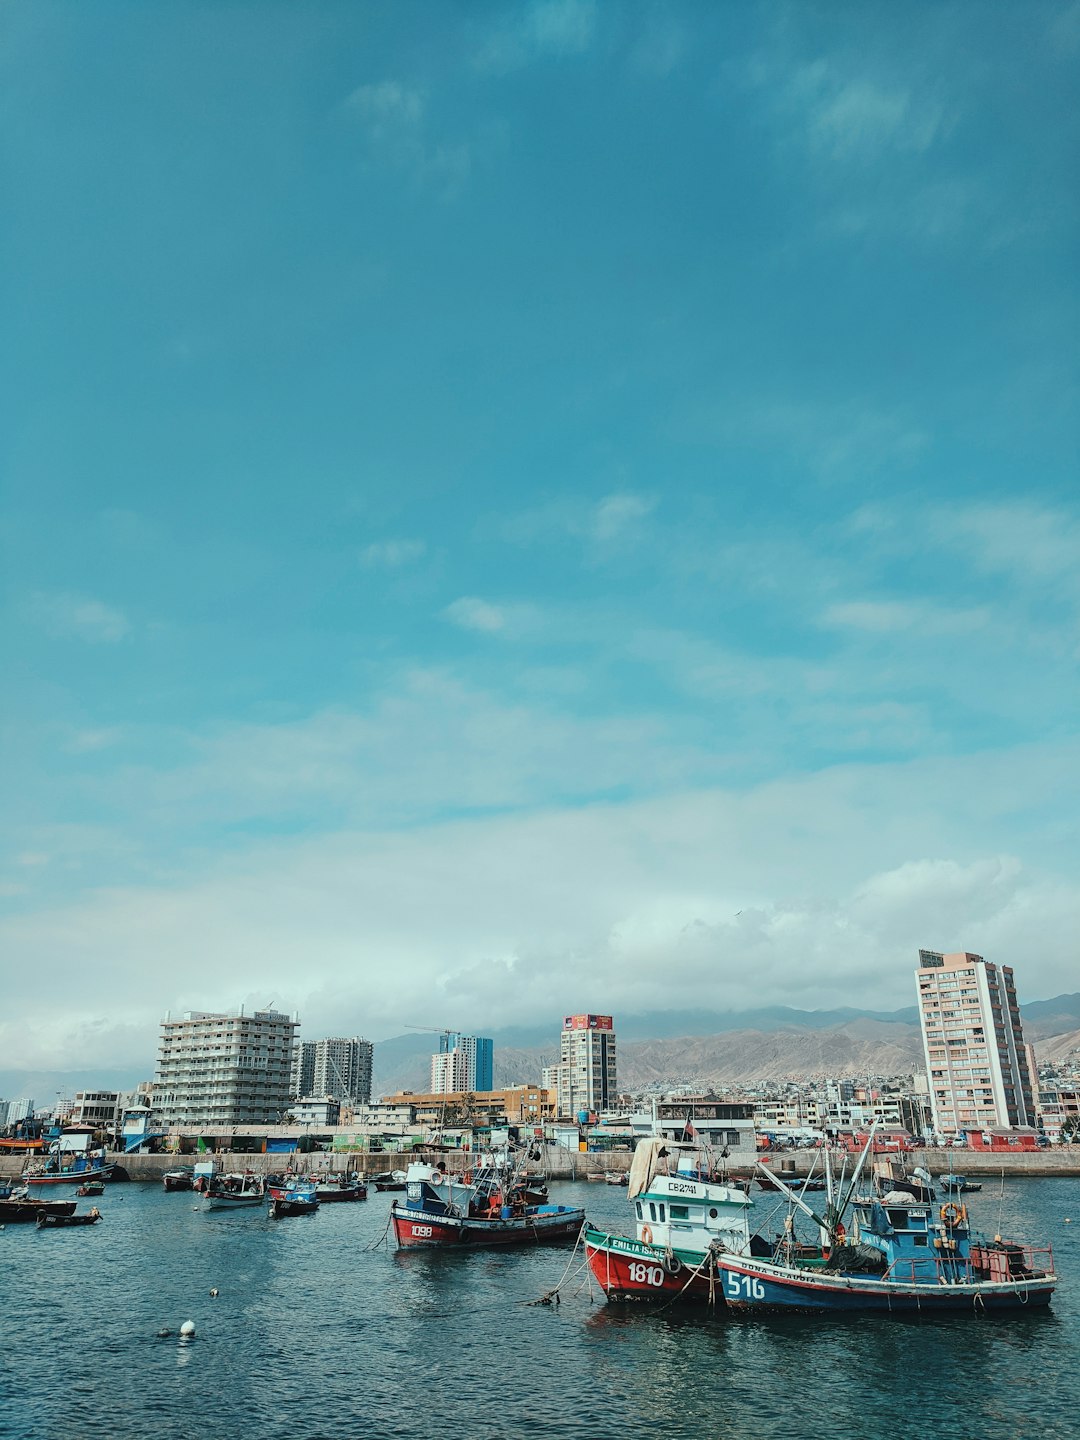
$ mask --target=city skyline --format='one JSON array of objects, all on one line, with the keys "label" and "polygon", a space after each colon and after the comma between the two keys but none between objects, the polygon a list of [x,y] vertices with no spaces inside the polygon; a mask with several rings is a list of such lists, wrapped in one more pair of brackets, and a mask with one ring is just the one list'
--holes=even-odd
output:
[{"label": "city skyline", "polygon": [[9,217],[0,250],[12,297],[0,357],[8,417],[0,441],[4,757],[0,921],[5,980],[0,1055],[26,1073],[140,1063],[162,1012],[274,1003],[318,1035],[397,1035],[411,1018],[498,1031],[554,1012],[907,1006],[911,956],[925,937],[1022,969],[1028,996],[1074,991],[1079,908],[1080,533],[1074,88],[1080,34],[1069,6],[978,6],[607,5],[571,0],[503,5],[268,7],[255,28],[246,6],[135,7],[122,26],[89,3],[7,7],[3,67]]}]

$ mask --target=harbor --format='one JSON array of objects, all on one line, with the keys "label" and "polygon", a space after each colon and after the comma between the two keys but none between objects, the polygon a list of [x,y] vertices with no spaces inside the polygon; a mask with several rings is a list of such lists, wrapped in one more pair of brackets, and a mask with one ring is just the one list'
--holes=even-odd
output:
[{"label": "harbor", "polygon": [[[277,1224],[265,1210],[242,1215],[203,1210],[191,1194],[168,1194],[160,1183],[109,1184],[94,1227],[44,1236],[22,1225],[0,1231],[6,1295],[7,1367],[17,1378],[6,1431],[18,1440],[102,1426],[102,1388],[92,1382],[57,1383],[57,1342],[73,1356],[89,1347],[117,1375],[136,1380],[109,1409],[108,1434],[188,1440],[196,1412],[202,1434],[254,1429],[267,1440],[380,1433],[396,1437],[454,1431],[486,1437],[579,1433],[603,1440],[639,1431],[643,1412],[676,1439],[715,1432],[718,1413],[732,1434],[808,1437],[820,1433],[820,1408],[806,1395],[806,1377],[828,1375],[828,1404],[867,1421],[859,1436],[906,1428],[913,1413],[935,1431],[1010,1440],[1038,1416],[1040,1433],[1057,1440],[1074,1434],[1072,1389],[1051,1379],[1075,1373],[1080,1356],[1080,1209],[1075,1178],[1007,1180],[972,1198],[971,1211],[986,1228],[1049,1237],[1061,1281],[1051,1309],[1005,1317],[927,1318],[863,1317],[855,1324],[798,1317],[751,1318],[622,1308],[606,1304],[573,1247],[455,1253],[395,1250],[386,1236],[392,1193]],[[630,1212],[625,1191],[579,1181],[551,1182],[552,1200],[585,1208],[591,1223],[606,1230],[626,1229]],[[759,1229],[781,1227],[784,1197],[754,1196]],[[561,1305],[537,1303],[558,1286]]]}]

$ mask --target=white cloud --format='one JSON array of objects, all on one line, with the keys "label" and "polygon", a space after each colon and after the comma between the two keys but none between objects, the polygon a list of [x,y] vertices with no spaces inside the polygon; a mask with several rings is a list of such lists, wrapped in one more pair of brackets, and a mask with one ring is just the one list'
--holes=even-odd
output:
[{"label": "white cloud", "polygon": [[[628,804],[493,815],[405,830],[381,827],[260,842],[167,883],[114,889],[0,922],[0,948],[14,960],[0,1039],[9,1067],[68,1064],[95,1026],[128,1026],[122,1058],[151,1066],[158,1021],[167,1008],[232,1006],[249,999],[301,1011],[307,1035],[341,1025],[388,1034],[422,1010],[482,1026],[550,1021],[553,1037],[565,1006],[596,1005],[619,1012],[675,1008],[728,1009],[764,1004],[893,1006],[912,1003],[918,946],[973,950],[1015,967],[1023,1000],[1076,988],[1074,938],[1080,918],[1075,846],[1040,845],[1048,816],[1073,805],[1056,784],[1073,755],[1049,752],[842,769],[739,791],[712,788]],[[46,1019],[34,976],[45,971],[54,981]],[[102,1002],[99,976],[107,966],[120,1007]],[[145,986],[146,955],[154,955],[155,987]]]},{"label": "white cloud", "polygon": [[396,569],[414,562],[422,557],[426,552],[426,542],[416,539],[400,539],[373,542],[362,549],[359,557],[361,565],[365,568],[375,569],[379,568]]},{"label": "white cloud", "polygon": [[932,537],[963,551],[975,564],[991,574],[1005,574],[1026,586],[1064,585],[1070,593],[1080,594],[1080,527],[1075,514],[1064,509],[1035,502],[1018,501],[1005,503],[944,506],[935,508]]},{"label": "white cloud", "polygon": [[397,145],[403,136],[416,134],[424,118],[424,100],[419,92],[396,81],[385,80],[360,86],[347,98],[346,105],[360,116],[370,137],[376,142]]},{"label": "white cloud", "polygon": [[591,47],[596,33],[598,12],[595,0],[531,0],[523,6],[513,7],[494,31],[487,35],[478,49],[475,62],[478,68],[503,74],[546,57],[571,57],[583,54]]},{"label": "white cloud", "polygon": [[386,80],[360,85],[345,101],[345,110],[360,121],[370,161],[404,172],[418,186],[432,190],[447,200],[457,197],[469,178],[472,167],[472,148],[467,142],[431,134],[425,97],[419,90],[395,80]]},{"label": "white cloud", "polygon": [[76,638],[92,643],[114,644],[122,640],[130,633],[131,625],[122,611],[95,598],[76,594],[36,592],[26,604],[24,610],[33,621],[55,638]]},{"label": "white cloud", "polygon": [[942,133],[944,118],[942,105],[926,99],[919,99],[906,87],[880,85],[866,78],[842,79],[825,62],[818,62],[798,74],[792,84],[792,101],[807,108],[806,139],[813,149],[836,161],[869,160],[876,163],[885,150],[923,154]]},{"label": "white cloud", "polygon": [[447,619],[461,628],[490,633],[494,633],[505,629],[506,619],[504,610],[477,597],[466,596],[456,600],[446,607],[443,613]]},{"label": "white cloud", "polygon": [[64,746],[71,754],[83,754],[92,753],[113,747],[121,740],[123,733],[118,727],[104,727],[79,730],[72,733]]},{"label": "white cloud", "polygon": [[638,495],[625,493],[609,495],[596,505],[591,518],[591,529],[593,537],[600,542],[610,542],[620,537],[639,520],[650,514],[655,507],[655,501]]},{"label": "white cloud", "polygon": [[950,636],[970,634],[989,628],[992,622],[990,611],[986,607],[952,609],[923,602],[899,601],[856,601],[829,605],[822,615],[819,622],[825,627],[856,630],[879,634],[888,634],[906,631],[916,631],[922,636]]}]

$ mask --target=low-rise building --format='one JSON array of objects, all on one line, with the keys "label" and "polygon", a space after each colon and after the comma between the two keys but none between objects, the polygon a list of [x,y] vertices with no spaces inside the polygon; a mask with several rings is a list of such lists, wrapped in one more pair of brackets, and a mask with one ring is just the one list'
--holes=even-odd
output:
[{"label": "low-rise building", "polygon": [[656,1103],[654,1133],[674,1140],[700,1139],[716,1150],[740,1151],[751,1157],[756,1153],[755,1108],[752,1103],[697,1096],[680,1096],[675,1098],[661,1100]]}]

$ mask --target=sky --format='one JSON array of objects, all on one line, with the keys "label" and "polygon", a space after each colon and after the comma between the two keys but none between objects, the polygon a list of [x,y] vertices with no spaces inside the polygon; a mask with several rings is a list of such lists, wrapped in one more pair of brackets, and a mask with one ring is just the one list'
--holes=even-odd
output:
[{"label": "sky", "polygon": [[165,1013],[270,1005],[299,1014],[304,1034],[396,1035],[408,1024],[481,1032],[571,1012],[910,1005],[918,947],[974,950],[1015,969],[1022,1001],[1080,988],[1080,685],[1078,240],[1080,5],[1073,3],[480,3],[0,3],[0,390],[1,1058],[5,1067],[151,1066]]}]

